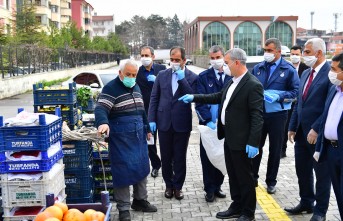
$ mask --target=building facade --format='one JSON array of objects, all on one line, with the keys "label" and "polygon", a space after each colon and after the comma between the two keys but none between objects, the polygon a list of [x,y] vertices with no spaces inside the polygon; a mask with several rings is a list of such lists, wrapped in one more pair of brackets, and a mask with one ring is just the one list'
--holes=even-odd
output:
[{"label": "building facade", "polygon": [[14,19],[15,21],[15,17],[14,15],[16,8],[16,0],[0,0],[0,31],[5,34],[10,33],[11,29],[11,24]]},{"label": "building facade", "polygon": [[86,34],[91,38],[93,37],[92,20],[92,15],[94,8],[87,1],[83,0],[71,0],[72,14],[72,19],[76,24],[78,28],[83,30],[85,34]]},{"label": "building facade", "polygon": [[193,54],[197,52],[206,51],[213,45],[220,45],[227,49],[238,47],[246,51],[248,56],[255,56],[263,54],[263,49],[264,41],[269,38],[274,37],[279,39],[283,45],[290,47],[296,43],[296,32],[298,16],[228,16],[220,16],[216,17],[198,17],[188,25],[185,31],[185,48],[188,54]]},{"label": "building facade", "polygon": [[113,32],[114,34],[115,30],[115,24],[114,15],[106,16],[100,16],[94,15],[92,21],[92,26],[94,34],[94,36],[106,37],[109,33]]}]

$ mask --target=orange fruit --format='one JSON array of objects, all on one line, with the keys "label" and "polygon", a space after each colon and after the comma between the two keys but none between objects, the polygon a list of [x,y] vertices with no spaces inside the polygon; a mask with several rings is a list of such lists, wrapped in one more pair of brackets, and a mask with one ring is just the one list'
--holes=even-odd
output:
[{"label": "orange fruit", "polygon": [[86,216],[86,221],[94,221],[92,220],[92,216],[96,211],[93,209],[88,209],[84,212],[85,218]]},{"label": "orange fruit", "polygon": [[61,208],[57,206],[51,206],[45,209],[45,211],[49,212],[51,215],[52,213],[52,216],[60,220],[62,220],[63,216],[63,212]]},{"label": "orange fruit", "polygon": [[52,218],[45,219],[45,221],[60,221],[60,220],[54,217],[50,217]]},{"label": "orange fruit", "polygon": [[35,221],[44,221],[49,218],[53,217],[52,214],[46,211],[45,211],[43,212],[42,212],[38,214],[37,215],[35,219]]},{"label": "orange fruit", "polygon": [[105,214],[99,211],[96,211],[96,212],[92,214],[92,220],[90,221],[104,221],[105,215]]},{"label": "orange fruit", "polygon": [[64,215],[68,210],[68,208],[67,204],[66,204],[62,202],[55,202],[54,206],[56,206],[60,208],[63,212]]},{"label": "orange fruit", "polygon": [[86,218],[84,214],[78,210],[76,209],[69,209],[67,213],[64,215],[63,220],[64,221],[86,221]]}]

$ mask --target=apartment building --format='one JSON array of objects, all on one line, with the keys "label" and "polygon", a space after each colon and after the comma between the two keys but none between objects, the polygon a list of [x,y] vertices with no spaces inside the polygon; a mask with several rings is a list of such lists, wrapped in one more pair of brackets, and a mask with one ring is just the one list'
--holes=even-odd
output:
[{"label": "apartment building", "polygon": [[92,15],[94,8],[87,1],[83,0],[73,0],[71,1],[72,15],[72,20],[76,23],[77,27],[83,30],[85,34],[86,34],[91,38],[93,37],[92,20]]},{"label": "apartment building", "polygon": [[16,9],[16,0],[0,0],[0,31],[1,31],[6,34],[6,33],[10,33],[11,29],[11,24],[12,22],[15,18],[14,14]]},{"label": "apartment building", "polygon": [[94,36],[106,37],[109,33],[113,32],[114,34],[115,30],[115,24],[114,15],[106,16],[99,16],[95,14],[92,19],[92,26],[94,34]]}]

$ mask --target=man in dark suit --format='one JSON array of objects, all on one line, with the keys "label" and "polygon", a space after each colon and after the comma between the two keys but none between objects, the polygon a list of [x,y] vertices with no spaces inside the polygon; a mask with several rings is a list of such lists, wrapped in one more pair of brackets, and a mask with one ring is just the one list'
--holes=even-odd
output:
[{"label": "man in dark suit", "polygon": [[[224,62],[224,51],[223,47],[217,45],[213,45],[209,50],[209,54],[211,66],[209,69],[207,69],[199,74],[198,83],[198,94],[209,94],[221,91],[223,87],[227,84],[231,77],[223,73],[225,68],[226,71],[228,69]],[[204,189],[206,193],[205,198],[206,202],[214,202],[215,197],[224,198],[226,197],[226,194],[222,192],[221,188],[224,178],[224,176],[220,170],[213,166],[208,157],[204,147],[200,138],[200,156],[202,167]],[[216,122],[218,118],[218,104],[212,105],[206,104],[202,104],[198,103],[196,106],[196,112],[198,116],[200,125],[205,125],[214,130],[216,129]]]},{"label": "man in dark suit", "polygon": [[159,129],[159,138],[162,167],[162,175],[166,185],[165,198],[172,198],[174,194],[176,199],[180,200],[184,198],[182,190],[186,175],[186,156],[189,139],[192,128],[192,112],[191,105],[178,102],[178,98],[188,93],[196,93],[197,89],[197,75],[185,67],[186,62],[185,49],[181,47],[173,47],[170,51],[170,68],[166,70],[160,71],[155,81],[151,95],[148,117],[150,123],[150,127],[153,132]]},{"label": "man in dark suit", "polygon": [[[290,61],[297,71],[299,78],[300,78],[304,70],[310,68],[301,61],[302,49],[300,46],[296,45],[293,45],[290,51]],[[293,111],[294,104],[296,101],[295,99],[294,102],[292,104],[291,108],[288,112],[287,122],[286,122],[283,145],[281,154],[281,158],[287,157],[286,156],[286,155],[288,131],[289,122]]]},{"label": "man in dark suit", "polygon": [[[153,62],[155,57],[153,48],[149,46],[145,46],[141,48],[141,54],[140,52],[141,58],[142,66],[140,67],[137,75],[136,82],[140,88],[143,98],[145,110],[148,115],[150,99],[151,94],[154,82],[159,71],[167,69],[165,65],[158,64]],[[157,134],[157,130],[154,134],[154,144],[148,145],[149,154],[149,158],[151,163],[152,169],[151,176],[155,178],[158,176],[158,172],[161,167],[161,161],[157,153],[156,142]]]},{"label": "man in dark suit", "polygon": [[[326,162],[318,163],[314,161],[313,156],[317,139],[321,117],[328,92],[331,86],[328,76],[330,69],[330,64],[325,60],[326,49],[325,42],[319,38],[314,38],[307,41],[303,52],[303,57],[305,64],[311,67],[303,72],[301,78],[298,97],[291,118],[288,133],[288,138],[292,143],[295,139],[295,164],[299,187],[299,192],[301,199],[299,204],[292,208],[285,208],[286,211],[292,214],[298,214],[304,212],[310,213],[315,212],[310,221],[322,221],[326,219],[326,213],[328,208],[329,202],[331,184],[328,178],[328,168]],[[314,191],[314,185],[313,168],[316,175],[316,191]],[[316,201],[315,207],[313,202]]]},{"label": "man in dark suit", "polygon": [[217,135],[219,139],[225,138],[224,146],[224,150],[226,166],[229,178],[230,190],[232,202],[228,210],[217,213],[216,217],[220,219],[228,219],[240,217],[236,221],[246,221],[255,220],[254,216],[256,207],[256,193],[253,175],[252,174],[252,160],[258,153],[258,147],[262,131],[263,123],[263,88],[260,82],[252,75],[248,71],[246,64],[247,57],[245,51],[239,48],[235,48],[225,52],[225,62],[229,68],[230,72],[233,77],[225,88],[219,92],[205,95],[186,95],[178,99],[186,102],[192,102],[212,104],[220,104],[217,125]]}]

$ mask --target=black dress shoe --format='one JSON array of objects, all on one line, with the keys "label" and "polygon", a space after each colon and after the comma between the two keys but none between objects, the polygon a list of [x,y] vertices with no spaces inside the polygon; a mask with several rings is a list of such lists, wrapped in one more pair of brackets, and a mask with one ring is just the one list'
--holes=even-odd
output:
[{"label": "black dress shoe", "polygon": [[267,192],[270,194],[274,194],[276,191],[276,190],[275,186],[268,186],[267,188]]},{"label": "black dress shoe", "polygon": [[173,189],[170,188],[166,188],[165,192],[164,196],[165,194],[165,197],[169,199],[173,197]]},{"label": "black dress shoe", "polygon": [[227,210],[222,212],[218,212],[216,215],[216,218],[221,219],[228,219],[237,218],[241,216],[241,211],[235,210],[231,208],[230,208]]},{"label": "black dress shoe", "polygon": [[298,205],[292,208],[285,208],[283,209],[289,213],[294,214],[301,214],[303,212],[309,213],[307,214],[313,213],[313,207],[306,207],[299,203]]},{"label": "black dress shoe", "polygon": [[182,200],[184,198],[184,194],[183,194],[182,190],[174,190],[174,195],[177,200]]},{"label": "black dress shoe", "polygon": [[239,217],[236,221],[255,221],[255,217],[254,216],[250,217],[246,216],[247,215],[243,215]]},{"label": "black dress shoe", "polygon": [[156,169],[152,169],[151,176],[155,178],[158,176],[158,171],[160,170]]},{"label": "black dress shoe", "polygon": [[214,193],[206,193],[205,198],[206,201],[209,202],[213,202],[215,198]]},{"label": "black dress shoe", "polygon": [[216,197],[221,198],[226,198],[226,194],[220,189],[220,190],[214,192],[216,193],[214,193]]},{"label": "black dress shoe", "polygon": [[325,216],[313,215],[310,220],[311,221],[325,221],[326,219],[326,217]]}]

